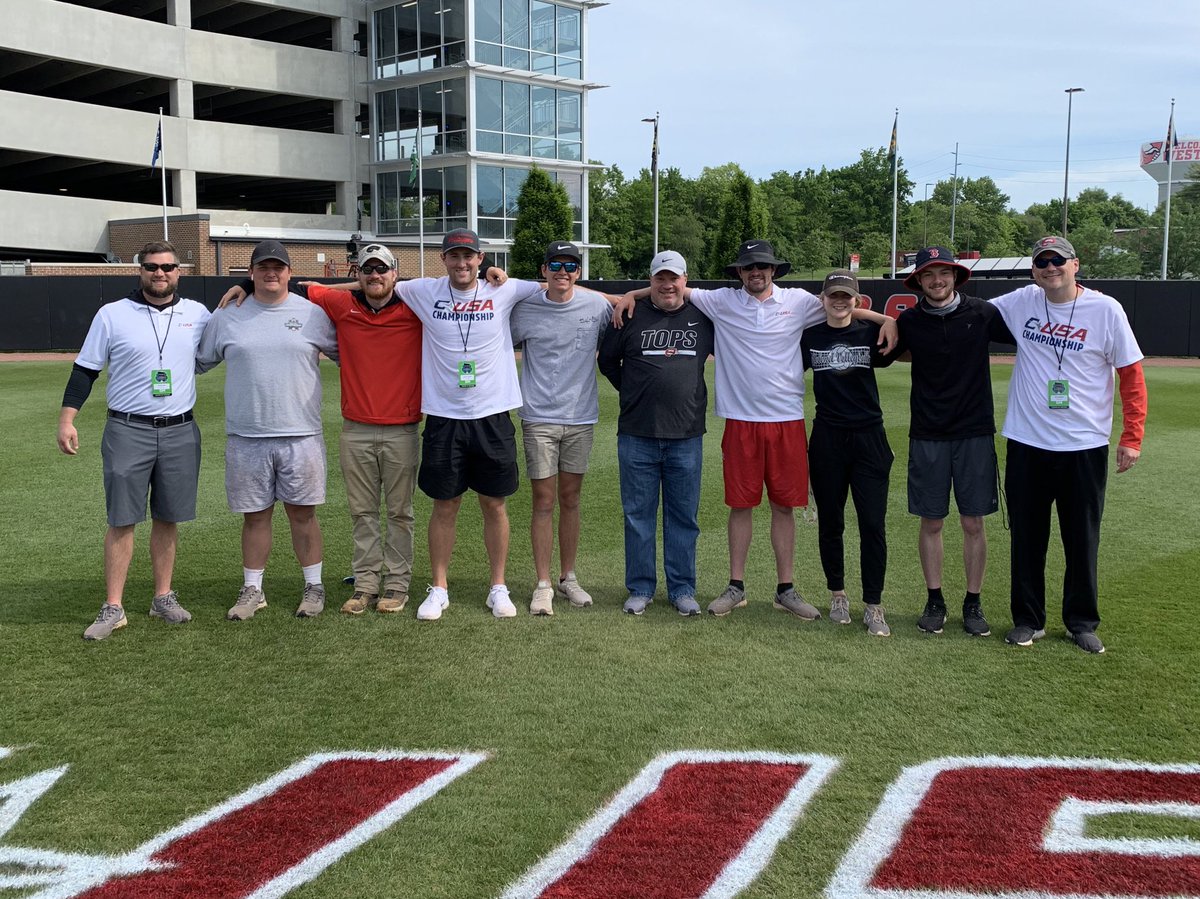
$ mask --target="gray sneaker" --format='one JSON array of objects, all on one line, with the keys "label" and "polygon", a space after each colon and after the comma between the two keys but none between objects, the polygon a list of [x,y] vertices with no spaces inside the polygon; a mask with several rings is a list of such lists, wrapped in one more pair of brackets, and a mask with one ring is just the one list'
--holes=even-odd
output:
[{"label": "gray sneaker", "polygon": [[118,629],[126,626],[127,620],[122,606],[105,602],[94,622],[86,629],[83,635],[83,639],[97,641],[105,639]]},{"label": "gray sneaker", "polygon": [[559,580],[557,591],[565,597],[573,608],[584,608],[593,605],[593,600],[589,593],[581,587],[576,576],[572,574]]},{"label": "gray sneaker", "polygon": [[731,585],[727,586],[723,592],[708,605],[707,612],[712,615],[722,617],[729,614],[733,609],[745,607],[747,603],[744,590]]},{"label": "gray sneaker", "polygon": [[701,609],[694,596],[686,595],[669,600],[670,603],[681,616],[688,617],[697,616],[701,614]]},{"label": "gray sneaker", "polygon": [[154,597],[149,613],[150,617],[159,618],[168,623],[176,624],[188,622],[192,620],[191,614],[179,604],[177,594],[173,591],[161,596]]},{"label": "gray sneaker", "polygon": [[324,608],[325,598],[325,588],[320,584],[306,584],[302,599],[295,613],[295,617],[302,618],[314,618],[321,614]]},{"label": "gray sneaker", "polygon": [[256,612],[267,606],[265,595],[261,589],[250,585],[244,585],[240,591],[235,605],[229,609],[226,615],[226,620],[242,621],[252,619]]},{"label": "gray sneaker", "polygon": [[1014,645],[1024,647],[1031,647],[1034,641],[1041,639],[1045,636],[1045,630],[1032,628],[1024,625],[1014,626],[1006,635],[1005,642],[1010,645]]},{"label": "gray sneaker", "polygon": [[831,596],[829,616],[831,622],[845,625],[851,623],[851,617],[849,611],[849,602],[848,597],[844,595],[838,596]]},{"label": "gray sneaker", "polygon": [[1071,638],[1078,647],[1086,652],[1097,654],[1105,652],[1105,648],[1099,637],[1093,632],[1081,632],[1071,634]]},{"label": "gray sneaker", "polygon": [[817,620],[821,618],[821,614],[817,608],[807,601],[791,587],[782,593],[776,595],[773,603],[775,608],[788,612],[804,620]]},{"label": "gray sneaker", "polygon": [[886,637],[890,636],[890,629],[885,620],[883,607],[879,604],[869,604],[865,605],[863,621],[867,628],[868,634],[873,636]]},{"label": "gray sneaker", "polygon": [[653,602],[652,597],[641,595],[630,596],[624,603],[623,610],[625,613],[639,616],[643,614],[647,606]]}]

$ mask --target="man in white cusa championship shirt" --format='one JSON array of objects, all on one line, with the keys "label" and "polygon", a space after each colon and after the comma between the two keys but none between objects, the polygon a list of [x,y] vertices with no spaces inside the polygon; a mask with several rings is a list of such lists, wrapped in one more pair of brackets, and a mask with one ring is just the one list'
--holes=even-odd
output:
[{"label": "man in white cusa championship shirt", "polygon": [[1016,339],[1017,351],[1002,434],[1008,439],[1005,484],[1011,522],[1011,608],[1014,627],[1005,638],[1008,643],[1025,647],[1044,636],[1046,623],[1045,571],[1052,505],[1056,506],[1065,556],[1062,617],[1070,638],[1085,652],[1100,653],[1106,649],[1096,633],[1099,623],[1097,566],[1114,398],[1114,368],[1120,381],[1123,429],[1117,448],[1117,474],[1130,470],[1139,458],[1147,407],[1142,355],[1123,308],[1115,299],[1076,283],[1079,261],[1073,246],[1065,238],[1052,236],[1039,240],[1033,248],[1033,284],[992,300]]}]

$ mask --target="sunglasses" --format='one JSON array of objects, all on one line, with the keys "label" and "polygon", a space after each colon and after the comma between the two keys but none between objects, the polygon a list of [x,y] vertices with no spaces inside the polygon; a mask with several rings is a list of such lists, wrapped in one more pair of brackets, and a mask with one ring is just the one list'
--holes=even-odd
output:
[{"label": "sunglasses", "polygon": [[755,262],[757,263],[752,263],[739,267],[743,271],[756,271],[769,270],[775,267],[772,264],[763,262]]},{"label": "sunglasses", "polygon": [[140,267],[145,271],[151,273],[161,270],[166,273],[174,272],[179,266],[179,263],[169,263],[163,264],[143,262]]},{"label": "sunglasses", "polygon": [[565,271],[569,273],[575,273],[579,268],[579,263],[572,261],[568,262],[556,261],[547,262],[547,268],[552,272]]},{"label": "sunglasses", "polygon": [[1044,269],[1051,265],[1058,267],[1062,267],[1070,260],[1060,255],[1054,255],[1052,256],[1044,256],[1036,258],[1032,263],[1039,269]]},{"label": "sunglasses", "polygon": [[364,265],[360,266],[360,272],[367,275],[376,274],[382,275],[391,270],[391,266],[381,263],[373,265],[369,263]]}]

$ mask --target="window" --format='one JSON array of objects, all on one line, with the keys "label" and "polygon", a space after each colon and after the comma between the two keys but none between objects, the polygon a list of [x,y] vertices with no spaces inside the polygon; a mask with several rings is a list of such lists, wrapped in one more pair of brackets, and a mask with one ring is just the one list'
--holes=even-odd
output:
[{"label": "window", "polygon": [[419,152],[422,157],[466,151],[466,82],[463,77],[413,87],[382,91],[375,95],[375,121],[376,161],[385,162],[410,158],[417,142],[418,107],[422,129]]},{"label": "window", "polygon": [[408,0],[402,3],[376,11],[374,15],[375,45],[375,77],[386,78],[451,65],[466,59],[466,25],[465,0]]},{"label": "window", "polygon": [[422,170],[420,180],[423,184],[422,203],[418,201],[419,180],[416,171],[404,170],[378,173],[376,177],[376,191],[379,198],[375,227],[378,235],[415,235],[420,233],[421,225],[418,211],[419,205],[423,213],[425,233],[434,235],[467,226],[466,166],[426,167]]},{"label": "window", "polygon": [[580,160],[582,156],[582,96],[579,92],[481,77],[476,80],[476,148],[481,151],[546,159]]},{"label": "window", "polygon": [[[517,198],[528,174],[528,169],[521,168],[480,165],[476,170],[477,230],[483,239],[510,239],[518,210]],[[573,239],[582,240],[582,203],[583,173],[547,171],[551,178],[564,186],[573,210]]]},{"label": "window", "polygon": [[477,0],[475,59],[481,63],[582,79],[582,16],[581,11],[543,0]]}]

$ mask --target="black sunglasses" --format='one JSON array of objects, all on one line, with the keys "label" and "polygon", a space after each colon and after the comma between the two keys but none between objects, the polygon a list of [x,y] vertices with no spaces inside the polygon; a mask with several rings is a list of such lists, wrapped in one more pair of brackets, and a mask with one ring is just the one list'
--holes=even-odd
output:
[{"label": "black sunglasses", "polygon": [[382,275],[391,270],[391,266],[381,263],[373,265],[369,263],[364,265],[360,266],[360,272],[368,275],[373,274],[378,274]]},{"label": "black sunglasses", "polygon": [[179,263],[169,263],[163,264],[143,262],[140,267],[145,271],[151,273],[161,270],[166,273],[174,272],[179,266]]},{"label": "black sunglasses", "polygon": [[548,269],[553,272],[565,271],[571,274],[579,270],[579,263],[572,261],[567,262],[559,261],[552,261],[547,263]]},{"label": "black sunglasses", "polygon": [[1052,256],[1042,256],[1035,259],[1032,263],[1039,269],[1044,269],[1052,264],[1056,267],[1062,267],[1070,260],[1060,255],[1054,255]]},{"label": "black sunglasses", "polygon": [[752,263],[739,267],[743,271],[755,271],[768,270],[775,267],[770,263],[760,262]]}]

